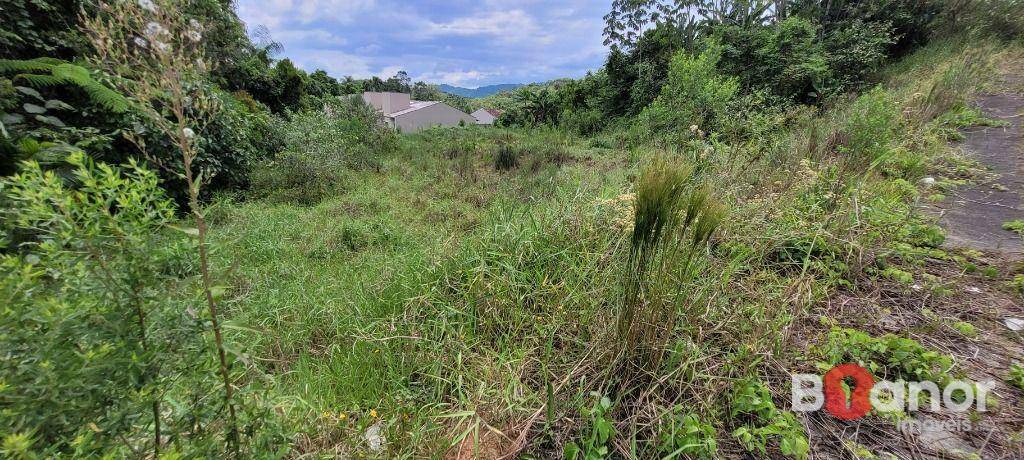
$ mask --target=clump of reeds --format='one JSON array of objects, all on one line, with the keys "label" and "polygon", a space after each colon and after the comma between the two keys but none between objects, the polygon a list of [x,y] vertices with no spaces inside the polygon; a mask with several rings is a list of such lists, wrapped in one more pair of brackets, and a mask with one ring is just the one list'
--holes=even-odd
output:
[{"label": "clump of reeds", "polygon": [[497,148],[495,154],[495,169],[499,171],[512,169],[518,166],[518,153],[513,139],[511,135],[506,135],[502,140],[497,143]]},{"label": "clump of reeds", "polygon": [[643,172],[637,184],[633,231],[630,244],[624,290],[623,304],[618,319],[617,330],[624,357],[655,363],[660,360],[660,353],[688,302],[687,285],[698,274],[699,262],[705,255],[707,243],[723,218],[724,208],[711,194],[708,186],[697,183],[692,166],[660,156],[653,159]]}]

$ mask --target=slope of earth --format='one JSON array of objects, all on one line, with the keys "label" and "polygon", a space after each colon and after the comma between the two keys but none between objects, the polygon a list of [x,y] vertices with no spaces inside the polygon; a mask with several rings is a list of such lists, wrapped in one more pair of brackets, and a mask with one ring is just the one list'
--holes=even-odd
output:
[{"label": "slope of earth", "polygon": [[[840,421],[820,411],[810,413],[805,421],[811,436],[812,458],[959,459],[1024,458],[1024,388],[1013,376],[1019,372],[1024,351],[1022,290],[1019,282],[1024,265],[1021,236],[1003,228],[1004,223],[1024,218],[1024,159],[1021,115],[1024,111],[1024,83],[1021,58],[1003,61],[999,85],[972,99],[988,126],[967,127],[958,146],[966,157],[976,161],[987,170],[970,184],[944,191],[948,199],[921,211],[942,226],[946,242],[918,251],[891,247],[881,249],[870,258],[884,261],[873,271],[851,279],[851,284],[818,306],[811,315],[835,331],[863,332],[874,338],[897,337],[912,340],[930,352],[951,358],[950,378],[992,385],[985,412],[974,408],[964,412],[927,409],[886,414],[875,413],[853,422]],[[908,355],[893,358],[889,365],[907,366],[917,358]],[[826,340],[812,335],[797,342],[819,344]],[[807,328],[820,331],[822,326],[815,324]],[[857,342],[846,342],[846,346],[859,347]]]}]

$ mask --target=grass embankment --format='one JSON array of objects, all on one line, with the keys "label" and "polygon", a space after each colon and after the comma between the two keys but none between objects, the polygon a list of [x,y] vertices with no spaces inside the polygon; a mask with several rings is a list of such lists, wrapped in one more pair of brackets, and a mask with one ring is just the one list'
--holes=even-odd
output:
[{"label": "grass embankment", "polygon": [[[936,249],[942,231],[922,220],[914,206],[968,176],[970,168],[945,145],[955,129],[979,118],[965,107],[966,98],[991,71],[992,48],[945,43],[930,46],[892,67],[879,88],[820,113],[805,109],[763,117],[746,141],[727,144],[698,135],[683,149],[628,145],[616,132],[585,140],[547,131],[502,132],[498,130],[461,129],[404,136],[399,154],[385,159],[380,172],[347,172],[338,192],[313,205],[301,206],[272,198],[218,204],[211,212],[220,267],[233,267],[230,336],[251,358],[250,374],[270,381],[270,395],[297,432],[296,451],[390,457],[491,457],[520,451],[541,457],[560,456],[568,443],[589,454],[710,456],[773,452],[801,458],[809,448],[803,423],[787,410],[788,371],[829,358],[799,340],[826,331],[835,322],[823,317],[821,330],[795,325],[839,287],[850,286],[863,277],[901,277],[899,264],[878,264],[874,255],[889,247],[912,255]],[[717,232],[684,261],[663,257],[638,301],[630,294],[635,184],[654,158],[693,166],[686,190],[706,190],[729,211]],[[658,338],[642,351],[622,342],[617,326],[630,301],[638,309],[669,308],[673,324],[638,323]],[[387,453],[370,450],[365,432],[379,421]],[[919,179],[937,175],[938,184],[926,189]]]}]

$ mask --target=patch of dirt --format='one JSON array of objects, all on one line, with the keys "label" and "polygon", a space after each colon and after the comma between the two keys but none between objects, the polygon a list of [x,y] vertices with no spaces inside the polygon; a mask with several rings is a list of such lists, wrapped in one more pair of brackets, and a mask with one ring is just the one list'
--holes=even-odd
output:
[{"label": "patch of dirt", "polygon": [[[949,246],[996,252],[1017,257],[1024,255],[1024,246],[1018,235],[1001,227],[1005,222],[1017,219],[1024,219],[1024,202],[1021,194],[1024,189],[1024,158],[1022,130],[1022,120],[1024,112],[1024,96],[1010,89],[999,93],[980,95],[975,102],[986,117],[1006,122],[1007,126],[989,127],[974,127],[964,130],[965,138],[961,145],[966,154],[976,159],[992,173],[992,177],[975,184],[957,189],[951,198],[937,206],[940,214],[939,223],[947,232],[947,242]],[[1021,76],[1012,74],[1001,83],[1003,88],[1015,88]]]},{"label": "patch of dirt", "polygon": [[[1024,357],[1024,342],[1020,333],[1012,331],[1002,323],[1006,317],[1024,317],[1024,308],[1019,295],[1006,287],[1009,275],[992,278],[979,273],[968,274],[953,260],[932,260],[915,271],[915,280],[927,274],[940,282],[931,286],[861,278],[854,288],[840,291],[818,307],[797,332],[797,343],[825,344],[824,330],[813,322],[822,317],[833,318],[838,326],[863,330],[876,337],[889,333],[916,340],[929,349],[953,357],[955,378],[995,384],[990,393],[996,401],[983,413],[922,410],[911,415],[919,424],[901,427],[891,420],[873,415],[851,422],[840,421],[820,411],[810,413],[805,417],[815,458],[866,458],[858,453],[869,452],[882,459],[917,459],[1024,458],[1024,391],[1006,384],[1010,365]],[[977,260],[979,267],[1006,267],[1007,259],[993,256]],[[974,325],[978,333],[970,335],[959,332],[954,326],[959,320]],[[796,371],[816,373],[812,367]]]}]

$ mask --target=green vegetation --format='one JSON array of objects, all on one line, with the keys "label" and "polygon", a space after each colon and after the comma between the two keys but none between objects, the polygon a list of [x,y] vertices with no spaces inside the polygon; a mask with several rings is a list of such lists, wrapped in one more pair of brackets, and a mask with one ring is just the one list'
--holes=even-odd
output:
[{"label": "green vegetation", "polygon": [[738,383],[732,402],[731,413],[732,417],[741,417],[749,421],[734,431],[733,435],[748,451],[765,455],[769,441],[776,440],[779,447],[779,452],[785,456],[797,459],[806,459],[809,454],[809,444],[802,426],[793,413],[779,410],[773,402],[769,391],[762,382],[750,381]]},{"label": "green vegetation", "polygon": [[826,363],[821,366],[827,369],[846,362],[855,362],[866,368],[880,379],[914,381],[932,381],[943,385],[952,378],[949,374],[953,364],[951,358],[934,351],[928,350],[915,341],[890,334],[879,337],[873,337],[862,331],[851,329],[835,328],[829,332],[828,342],[820,349]]},{"label": "green vegetation", "polygon": [[1016,220],[1012,221],[1006,222],[1003,225],[1003,229],[1017,233],[1023,237],[1024,237],[1024,220]]},{"label": "green vegetation", "polygon": [[608,458],[611,454],[609,443],[616,432],[612,421],[606,417],[612,406],[612,402],[607,397],[597,395],[597,400],[591,409],[584,411],[585,420],[589,421],[590,428],[579,444],[572,442],[567,443],[564,449],[564,457],[568,460],[597,460]]},{"label": "green vegetation", "polygon": [[[469,126],[400,134],[383,127],[374,111],[346,95],[367,89],[408,90],[420,97],[445,98],[401,73],[391,80],[342,81],[274,59],[275,43],[252,43],[226,2],[158,0],[109,4],[13,1],[14,14],[33,25],[30,32],[0,28],[0,100],[3,159],[0,184],[0,345],[4,350],[0,383],[0,452],[9,457],[367,457],[714,458],[724,452],[807,459],[813,434],[786,405],[777,377],[814,363],[860,362],[882,378],[949,380],[954,361],[908,338],[829,326],[841,323],[812,307],[868,278],[910,287],[916,279],[940,295],[943,279],[913,270],[931,260],[950,260],[941,230],[916,211],[930,175],[943,187],[962,177],[963,164],[947,146],[953,129],[981,121],[966,102],[994,73],[991,65],[1007,48],[1018,49],[1021,25],[1003,1],[946,13],[937,2],[850,3],[791,2],[789,12],[727,1],[726,10],[678,24],[650,16],[650,8],[679,2],[614,2],[606,38],[614,45],[604,68],[580,80],[562,80],[492,97],[508,110],[497,129]],[[966,337],[978,335],[974,325],[960,321],[949,326]],[[827,337],[809,357],[803,351],[814,334]]]},{"label": "green vegetation", "polygon": [[1024,391],[1024,366],[1018,363],[1013,363],[1010,367],[1009,373],[1007,377],[1007,381],[1012,385]]}]

